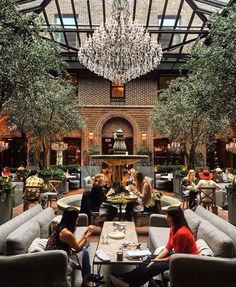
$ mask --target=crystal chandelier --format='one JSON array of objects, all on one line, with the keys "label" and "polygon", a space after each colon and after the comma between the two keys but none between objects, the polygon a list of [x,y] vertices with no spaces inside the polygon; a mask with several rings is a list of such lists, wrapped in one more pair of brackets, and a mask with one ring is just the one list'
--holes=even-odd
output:
[{"label": "crystal chandelier", "polygon": [[227,144],[226,145],[226,151],[233,152],[231,153],[236,153],[236,138],[235,138],[232,140],[234,141]]},{"label": "crystal chandelier", "polygon": [[68,149],[68,144],[62,141],[58,141],[60,142],[55,142],[51,144],[51,146],[52,150],[59,151],[64,151]]},{"label": "crystal chandelier", "polygon": [[162,50],[160,45],[152,40],[148,32],[144,28],[139,26],[135,21],[133,22],[130,16],[128,0],[113,0],[112,5],[112,19],[96,29],[93,35],[88,38],[78,52],[78,57],[82,64],[95,73],[102,76],[107,79],[118,84],[123,84],[133,79],[149,72],[157,67],[161,60],[162,56]]},{"label": "crystal chandelier", "polygon": [[169,151],[176,154],[180,154],[182,150],[182,146],[181,146],[180,142],[171,142],[167,147]]},{"label": "crystal chandelier", "polygon": [[8,149],[9,147],[9,143],[6,142],[2,140],[0,140],[0,152],[1,152]]}]

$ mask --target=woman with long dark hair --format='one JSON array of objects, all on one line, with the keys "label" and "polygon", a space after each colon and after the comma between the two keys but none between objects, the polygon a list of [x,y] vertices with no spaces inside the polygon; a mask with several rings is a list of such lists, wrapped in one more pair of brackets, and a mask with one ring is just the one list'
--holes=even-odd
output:
[{"label": "woman with long dark hair", "polygon": [[118,287],[138,287],[143,285],[147,282],[153,277],[169,269],[169,262],[171,259],[171,254],[172,252],[176,253],[195,254],[197,255],[198,253],[194,237],[187,223],[182,210],[180,207],[170,207],[167,211],[167,220],[170,226],[169,239],[164,249],[152,260],[148,260],[132,271],[124,274],[119,277],[113,276],[115,275],[110,275],[110,278],[113,284]]},{"label": "woman with long dark hair", "polygon": [[89,258],[89,254],[85,246],[86,243],[91,234],[94,232],[94,226],[90,225],[83,235],[77,240],[74,234],[78,217],[78,210],[72,207],[68,207],[63,213],[62,218],[60,222],[56,227],[52,234],[50,236],[47,243],[45,250],[63,250],[67,252],[68,256],[69,266],[73,269],[81,269],[83,278],[84,278],[91,273],[91,267]]}]

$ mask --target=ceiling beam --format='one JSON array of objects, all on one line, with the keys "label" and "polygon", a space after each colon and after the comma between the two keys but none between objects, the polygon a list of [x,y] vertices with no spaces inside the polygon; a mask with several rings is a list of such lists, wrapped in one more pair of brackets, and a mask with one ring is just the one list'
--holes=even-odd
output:
[{"label": "ceiling beam", "polygon": [[28,4],[28,3],[38,1],[36,0],[15,0],[15,2],[17,5]]},{"label": "ceiling beam", "polygon": [[136,12],[136,10],[137,0],[134,0],[133,11],[133,17],[132,15],[133,22],[135,20]]},{"label": "ceiling beam", "polygon": [[[193,11],[192,10],[192,14],[189,21],[187,29],[191,29],[189,28],[191,27],[195,16],[195,12]],[[183,41],[184,42],[185,42],[188,36],[187,32],[184,36]],[[185,46],[183,46],[181,47],[179,52],[182,53],[183,47]]]},{"label": "ceiling beam", "polygon": [[75,23],[77,30],[76,32],[78,41],[78,45],[81,46],[81,42],[80,35],[78,31],[78,24],[76,11],[75,6],[74,0],[71,0],[71,4],[74,18]]},{"label": "ceiling beam", "polygon": [[199,2],[207,5],[219,8],[222,8],[227,6],[227,4],[221,1],[211,0],[195,0],[195,2]]},{"label": "ceiling beam", "polygon": [[205,14],[210,16],[214,13],[213,12],[205,9],[198,8],[196,11],[196,13],[199,12],[203,14]]},{"label": "ceiling beam", "polygon": [[[173,30],[175,30],[178,24],[178,23],[182,9],[184,1],[185,0],[181,0],[178,11],[176,17],[175,22],[173,28]],[[174,39],[174,34],[173,32],[170,38],[169,45],[170,46],[172,45],[173,37]]]},{"label": "ceiling beam", "polygon": [[87,7],[88,11],[89,25],[92,30],[92,24],[91,15],[90,2],[91,1],[87,0]]},{"label": "ceiling beam", "polygon": [[58,1],[60,0],[55,0],[55,4],[56,4],[57,11],[61,25],[62,29],[62,32],[64,37],[65,43],[68,47],[69,45],[68,41],[67,36],[64,29],[65,28],[64,25],[62,14],[60,8],[59,2]]},{"label": "ceiling beam", "polygon": [[[159,24],[160,28],[160,30],[163,26],[165,16],[168,3],[168,0],[165,0],[165,1],[162,14],[161,17],[160,26]],[[160,42],[160,40],[161,34],[158,34],[158,42]]]},{"label": "ceiling beam", "polygon": [[205,24],[207,21],[207,20],[206,16],[202,13],[196,10],[199,8],[197,6],[193,0],[185,0],[188,4],[198,16]]},{"label": "ceiling beam", "polygon": [[[43,13],[45,21],[48,27],[50,27],[50,26],[47,14],[45,9],[43,9]],[[49,31],[49,32],[52,40],[56,40],[54,38],[54,36],[52,32],[50,28]]]},{"label": "ceiling beam", "polygon": [[[148,29],[148,32],[151,34],[176,34],[174,33],[179,34],[208,34],[209,32],[209,30],[187,29],[174,29],[176,30],[170,29],[160,29],[156,28],[158,29]],[[92,34],[94,31],[94,29],[84,28],[78,28],[80,29],[63,27],[54,28],[53,26],[53,32],[60,32],[73,33],[77,32],[82,33],[87,33]],[[45,27],[46,28],[41,28],[41,32],[46,31],[49,29]]]},{"label": "ceiling beam", "polygon": [[152,0],[149,0],[148,15],[147,14],[146,28],[147,29],[149,25],[151,11],[152,5]]},{"label": "ceiling beam", "polygon": [[191,39],[187,41],[179,43],[175,45],[170,46],[162,49],[164,51],[162,52],[167,51],[171,51],[175,50],[175,49],[186,45],[197,40],[199,38],[197,37],[192,39]]},{"label": "ceiling beam", "polygon": [[33,12],[39,14],[42,10],[41,11],[41,6],[33,6],[31,7],[30,7],[22,9],[19,10],[20,13],[24,14]]},{"label": "ceiling beam", "polygon": [[103,23],[105,27],[106,19],[106,11],[105,0],[102,0],[103,12]]}]

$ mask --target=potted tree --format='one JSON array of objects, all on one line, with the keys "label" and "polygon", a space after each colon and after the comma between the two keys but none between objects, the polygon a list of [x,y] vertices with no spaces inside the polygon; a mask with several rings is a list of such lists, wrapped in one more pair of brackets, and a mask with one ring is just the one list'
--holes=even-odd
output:
[{"label": "potted tree", "polygon": [[11,183],[10,178],[6,178],[8,179],[0,179],[0,224],[2,224],[8,221],[12,216],[12,211],[14,203],[14,197],[15,195],[14,188]]}]

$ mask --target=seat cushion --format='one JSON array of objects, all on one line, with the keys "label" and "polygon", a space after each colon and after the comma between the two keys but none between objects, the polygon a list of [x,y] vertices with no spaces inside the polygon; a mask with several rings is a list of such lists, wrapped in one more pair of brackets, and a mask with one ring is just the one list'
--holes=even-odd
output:
[{"label": "seat cushion", "polygon": [[168,240],[169,236],[169,228],[161,227],[150,227],[149,230],[149,236],[150,248],[153,249],[152,252],[158,248],[166,244]]},{"label": "seat cushion", "polygon": [[226,234],[232,239],[234,246],[234,257],[236,257],[236,227],[218,216],[209,211],[201,206],[198,206],[196,210],[196,213],[203,218],[209,221],[220,230]]},{"label": "seat cushion", "polygon": [[188,224],[191,230],[192,231],[195,238],[196,240],[197,236],[197,232],[200,224],[202,220],[203,219],[190,209],[186,209],[184,212],[185,217]]},{"label": "seat cushion", "polygon": [[31,220],[38,222],[38,223],[40,227],[40,237],[43,238],[48,238],[49,234],[49,229],[51,221],[55,216],[55,214],[53,208],[50,207],[45,209],[32,218]]},{"label": "seat cushion", "polygon": [[205,240],[216,257],[220,257],[229,258],[233,257],[234,252],[234,248],[233,243],[231,238],[221,231],[214,226],[210,223],[204,220],[200,223],[197,235],[197,239],[201,239]]},{"label": "seat cushion", "polygon": [[5,255],[15,255],[27,253],[27,251],[29,247],[35,238],[40,237],[40,227],[38,222],[32,221],[28,221],[22,225],[10,234],[8,236],[5,243],[4,254]]},{"label": "seat cushion", "polygon": [[42,211],[42,206],[39,204],[37,204],[37,205],[29,209],[21,214],[17,216],[5,223],[1,225],[0,226],[0,254],[4,255],[4,249],[5,241],[9,234],[12,232],[27,221],[28,220],[37,214]]},{"label": "seat cushion", "polygon": [[202,256],[206,256],[213,257],[214,255],[213,251],[210,248],[207,244],[203,239],[198,239],[196,242],[197,247],[198,251],[198,255]]}]

